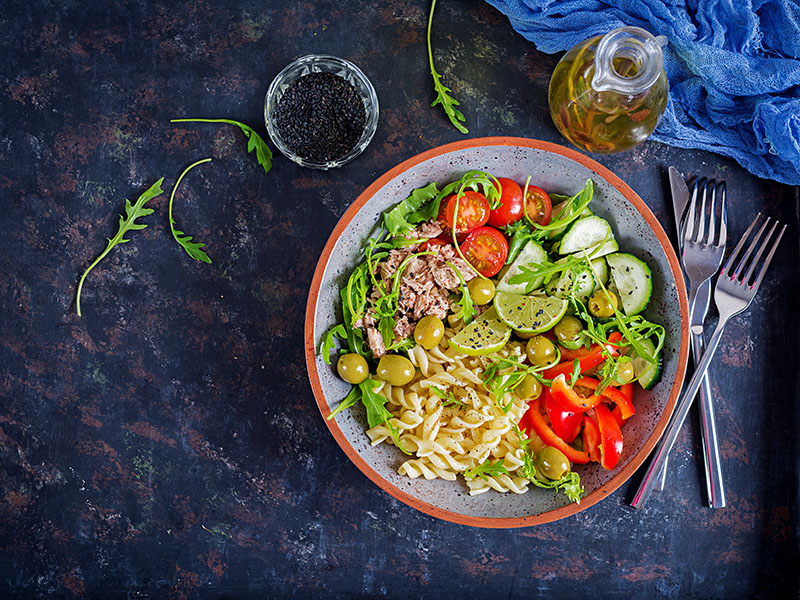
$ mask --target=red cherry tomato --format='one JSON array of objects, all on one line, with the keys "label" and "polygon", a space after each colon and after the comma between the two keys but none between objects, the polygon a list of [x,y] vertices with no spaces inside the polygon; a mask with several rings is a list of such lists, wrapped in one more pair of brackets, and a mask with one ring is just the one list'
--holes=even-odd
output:
[{"label": "red cherry tomato", "polygon": [[508,178],[498,178],[501,188],[500,207],[491,210],[488,222],[489,225],[497,228],[506,226],[517,221],[523,217],[523,211],[522,190],[516,182]]},{"label": "red cherry tomato", "polygon": [[491,227],[484,226],[472,231],[461,246],[461,250],[469,263],[480,273],[485,277],[491,277],[497,274],[505,263],[509,249],[508,244],[501,232]]},{"label": "red cherry tomato", "polygon": [[530,219],[541,225],[546,225],[550,223],[552,215],[552,203],[547,193],[539,187],[533,186],[528,186],[525,198],[525,212]]},{"label": "red cherry tomato", "polygon": [[486,224],[489,218],[490,209],[487,199],[480,193],[472,191],[465,191],[458,201],[455,194],[443,199],[440,206],[439,219],[443,222],[446,233],[452,234],[456,204],[458,204],[458,210],[456,226],[456,234],[459,235],[468,233]]}]

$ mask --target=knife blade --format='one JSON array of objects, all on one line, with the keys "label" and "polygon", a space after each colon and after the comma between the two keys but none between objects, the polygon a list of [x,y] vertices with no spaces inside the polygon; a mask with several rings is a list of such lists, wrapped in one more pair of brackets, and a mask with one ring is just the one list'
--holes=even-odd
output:
[{"label": "knife blade", "polygon": [[690,194],[687,186],[683,178],[674,166],[669,166],[669,173],[670,187],[672,198],[673,209],[676,226],[677,242],[676,247],[680,253],[682,249],[682,231],[681,226],[684,214],[689,201]]}]

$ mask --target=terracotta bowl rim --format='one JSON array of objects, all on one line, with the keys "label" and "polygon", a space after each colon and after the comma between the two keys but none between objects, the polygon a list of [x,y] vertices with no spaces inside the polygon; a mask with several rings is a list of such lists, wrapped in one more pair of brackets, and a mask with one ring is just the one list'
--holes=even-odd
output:
[{"label": "terracotta bowl rim", "polygon": [[[463,525],[492,528],[516,528],[548,523],[583,511],[609,495],[626,482],[646,459],[663,433],[674,410],[685,376],[688,359],[688,304],[686,288],[677,256],[663,228],[650,209],[632,188],[607,168],[580,152],[553,143],[527,138],[501,136],[476,138],[445,144],[428,150],[408,159],[386,172],[365,189],[339,220],[324,247],[313,276],[306,309],[305,328],[305,352],[309,378],[318,407],[325,422],[338,444],[358,469],[382,489],[405,504],[434,517]],[[605,484],[590,493],[578,504],[574,503],[551,511],[522,517],[475,517],[440,508],[413,496],[385,480],[354,449],[334,419],[326,420],[331,412],[322,390],[316,364],[317,351],[314,336],[314,323],[317,303],[324,272],[336,242],[354,217],[383,186],[415,165],[443,154],[471,148],[491,146],[525,147],[562,155],[579,163],[605,180],[634,205],[653,231],[667,257],[671,274],[677,286],[680,303],[681,327],[678,361],[675,379],[664,411],[653,432],[630,461]]]}]

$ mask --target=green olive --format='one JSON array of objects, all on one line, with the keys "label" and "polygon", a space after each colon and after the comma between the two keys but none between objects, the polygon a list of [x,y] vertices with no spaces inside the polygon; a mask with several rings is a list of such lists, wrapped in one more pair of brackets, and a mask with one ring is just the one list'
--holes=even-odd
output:
[{"label": "green olive", "polygon": [[625,361],[619,361],[616,368],[614,378],[616,382],[622,385],[629,383],[634,379],[635,374],[632,362],[627,360]]},{"label": "green olive", "polygon": [[538,398],[542,392],[542,384],[532,375],[527,373],[521,382],[515,389],[517,396],[524,399],[530,399],[532,400]]},{"label": "green olive", "polygon": [[554,326],[554,332],[559,342],[576,342],[583,330],[583,326],[580,320],[574,316],[566,315]]},{"label": "green olive", "polygon": [[536,336],[538,334],[513,330],[513,332],[517,338],[518,338],[522,340],[528,340]]},{"label": "green olive", "polygon": [[543,336],[539,335],[532,338],[527,342],[526,349],[526,353],[531,364],[538,366],[551,364],[556,358],[557,351],[551,340]]},{"label": "green olive", "polygon": [[478,277],[474,277],[467,285],[470,295],[475,304],[483,306],[487,304],[493,300],[496,291],[494,283],[492,281]]},{"label": "green olive", "polygon": [[428,350],[437,346],[444,336],[444,325],[441,319],[433,315],[429,315],[422,318],[417,324],[414,331],[414,338],[419,345]]},{"label": "green olive", "polygon": [[558,480],[562,478],[564,474],[570,471],[570,464],[567,458],[561,451],[554,447],[550,446],[545,446],[537,453],[535,461],[538,471],[551,480]]},{"label": "green olive", "polygon": [[337,362],[337,371],[340,377],[347,382],[356,385],[364,381],[369,376],[369,368],[365,358],[355,353],[342,354]]},{"label": "green olive", "polygon": [[591,315],[600,318],[607,318],[614,315],[614,308],[619,308],[619,302],[617,297],[613,292],[600,289],[592,295],[588,302],[588,308]]},{"label": "green olive", "polygon": [[401,386],[410,383],[414,377],[415,373],[415,368],[409,359],[403,356],[394,354],[387,354],[380,359],[377,370],[378,377],[383,380],[394,386]]}]

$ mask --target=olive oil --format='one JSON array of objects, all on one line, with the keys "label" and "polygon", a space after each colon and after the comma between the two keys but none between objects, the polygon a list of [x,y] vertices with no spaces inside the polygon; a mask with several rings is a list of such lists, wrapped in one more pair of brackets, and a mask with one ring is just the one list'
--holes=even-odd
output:
[{"label": "olive oil", "polygon": [[579,148],[593,153],[611,153],[627,150],[646,140],[655,129],[666,107],[668,96],[668,87],[660,44],[664,38],[655,38],[644,30],[634,27],[622,27],[607,34],[589,39],[568,51],[556,67],[551,78],[549,90],[549,104],[552,119],[562,135]]}]

